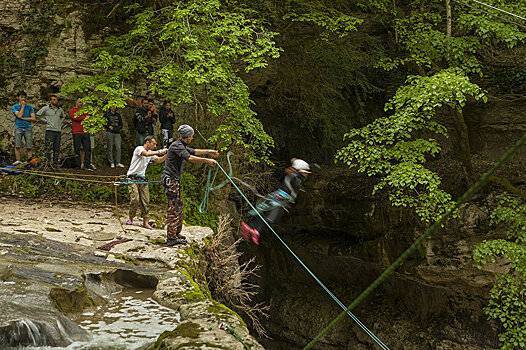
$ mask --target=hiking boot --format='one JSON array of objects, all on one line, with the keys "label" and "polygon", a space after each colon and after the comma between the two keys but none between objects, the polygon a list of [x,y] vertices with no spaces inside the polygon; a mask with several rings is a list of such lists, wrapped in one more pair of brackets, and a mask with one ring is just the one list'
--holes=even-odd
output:
[{"label": "hiking boot", "polygon": [[260,242],[260,234],[256,229],[252,228],[251,231],[251,240],[254,245],[259,246]]},{"label": "hiking boot", "polygon": [[247,224],[243,221],[241,221],[240,224],[240,231],[241,235],[244,240],[250,241],[251,233],[252,228]]},{"label": "hiking boot", "polygon": [[180,237],[172,238],[168,238],[166,242],[166,246],[173,247],[171,246],[187,244],[188,242],[185,237],[181,236]]}]

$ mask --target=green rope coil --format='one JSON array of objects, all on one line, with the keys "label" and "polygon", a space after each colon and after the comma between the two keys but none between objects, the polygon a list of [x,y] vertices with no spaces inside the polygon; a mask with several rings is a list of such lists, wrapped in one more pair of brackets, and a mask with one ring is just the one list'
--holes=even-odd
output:
[{"label": "green rope coil", "polygon": [[[213,186],[214,183],[219,170],[217,167],[214,172],[212,169],[208,169],[207,180],[203,197],[198,209],[201,214],[208,211],[209,200],[210,196],[210,192],[221,189],[228,184],[229,180],[226,179],[217,185]],[[232,156],[232,152],[229,151],[227,154],[228,170],[229,169],[228,173],[231,178],[233,175],[233,171],[230,157]]]}]

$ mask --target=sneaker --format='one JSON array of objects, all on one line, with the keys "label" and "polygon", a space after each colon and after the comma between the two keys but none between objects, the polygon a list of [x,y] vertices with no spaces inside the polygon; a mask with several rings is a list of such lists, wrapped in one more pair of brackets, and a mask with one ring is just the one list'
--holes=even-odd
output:
[{"label": "sneaker", "polygon": [[125,166],[123,164],[119,163],[116,165],[118,168],[124,168]]},{"label": "sneaker", "polygon": [[113,164],[110,165],[111,168],[115,168],[115,165]]},{"label": "sneaker", "polygon": [[84,168],[84,170],[86,170],[90,172],[93,172],[95,170],[92,168]]},{"label": "sneaker", "polygon": [[240,231],[241,235],[244,240],[248,241],[250,240],[251,232],[251,227],[243,221],[241,221],[240,224]]},{"label": "sneaker", "polygon": [[259,246],[260,242],[260,234],[256,229],[252,229],[251,232],[251,239],[253,244],[257,246]]},{"label": "sneaker", "polygon": [[149,230],[153,230],[155,228],[153,227],[149,224],[143,224],[142,227]]},{"label": "sneaker", "polygon": [[97,167],[96,169],[95,165],[92,164],[91,166],[91,170],[97,170]]},{"label": "sneaker", "polygon": [[128,219],[125,223],[127,225],[133,225],[133,220],[132,219]]},{"label": "sneaker", "polygon": [[173,247],[171,246],[186,244],[189,242],[184,237],[180,236],[181,237],[173,238],[168,238],[166,242],[166,246]]},{"label": "sneaker", "polygon": [[21,164],[21,161],[16,161],[11,165],[16,166],[18,165]]}]

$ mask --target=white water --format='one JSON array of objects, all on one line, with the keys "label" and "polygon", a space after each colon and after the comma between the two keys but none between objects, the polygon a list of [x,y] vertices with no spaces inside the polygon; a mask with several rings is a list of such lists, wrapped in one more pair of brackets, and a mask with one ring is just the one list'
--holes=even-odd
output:
[{"label": "white water", "polygon": [[[93,350],[105,349],[134,350],[154,342],[161,333],[175,329],[180,319],[180,314],[171,309],[161,306],[151,298],[151,292],[135,291],[116,295],[106,305],[100,306],[94,310],[85,312],[81,316],[74,320],[82,328],[91,333],[92,339],[87,342],[74,342],[65,348],[45,347],[25,347],[19,349],[30,350]],[[59,322],[59,329],[64,327]]]}]

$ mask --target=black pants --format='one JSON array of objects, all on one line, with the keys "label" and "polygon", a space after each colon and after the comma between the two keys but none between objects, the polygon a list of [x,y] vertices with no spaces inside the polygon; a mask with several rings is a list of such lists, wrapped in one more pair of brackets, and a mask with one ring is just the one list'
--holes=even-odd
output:
[{"label": "black pants", "polygon": [[89,134],[73,134],[73,142],[75,154],[77,155],[77,167],[80,167],[80,154],[81,148],[84,152],[84,167],[87,169],[91,168],[91,142]]},{"label": "black pants", "polygon": [[[283,207],[276,207],[264,213],[261,213],[262,217],[271,225],[278,223],[281,219],[284,213]],[[268,231],[268,227],[261,219],[257,214],[249,220],[248,225],[254,228],[261,234]]]},{"label": "black pants", "polygon": [[53,164],[58,164],[58,161],[60,152],[61,136],[61,132],[59,131],[45,130],[45,136],[46,154],[48,161],[52,161]]}]

